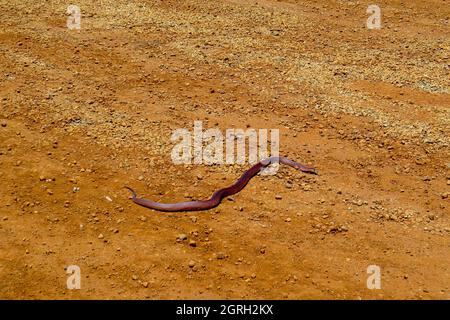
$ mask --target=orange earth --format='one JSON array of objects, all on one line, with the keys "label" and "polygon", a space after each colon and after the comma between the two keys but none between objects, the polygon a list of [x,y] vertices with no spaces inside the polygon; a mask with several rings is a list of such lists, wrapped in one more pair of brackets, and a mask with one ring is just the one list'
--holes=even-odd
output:
[{"label": "orange earth", "polygon": [[[0,45],[0,299],[406,299],[450,299],[450,75],[450,5],[446,0],[376,1],[381,11],[381,30],[366,28],[368,1],[173,0],[169,1],[126,0],[74,1],[81,11],[81,30],[67,28],[67,1],[9,1],[1,2]],[[234,182],[251,164],[176,165],[171,161],[172,133],[182,127],[192,132],[194,121],[202,121],[204,130],[216,127],[223,132],[230,128],[280,129],[280,154],[317,168],[319,175],[311,176],[283,166],[275,176],[256,176],[243,191],[225,200],[217,208],[202,212],[162,213],[134,205],[124,185],[130,185],[144,197],[165,203],[207,198],[216,190]],[[81,272],[81,289],[68,289],[66,267],[78,265]],[[370,265],[380,266],[381,289],[367,288]]]}]

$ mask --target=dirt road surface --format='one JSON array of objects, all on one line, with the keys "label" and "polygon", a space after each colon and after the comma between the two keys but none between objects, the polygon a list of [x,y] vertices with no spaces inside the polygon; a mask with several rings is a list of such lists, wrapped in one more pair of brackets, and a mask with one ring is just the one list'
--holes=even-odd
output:
[{"label": "dirt road surface", "polygon": [[[450,10],[449,1],[427,0],[403,1],[377,1],[381,14],[381,30],[366,27],[368,1],[319,1],[219,0],[147,1],[136,0],[74,1],[81,11],[81,29],[68,29],[67,1],[9,1],[0,1],[0,298],[15,299],[374,299],[450,299],[450,78],[449,74]],[[234,182],[250,165],[173,164],[171,134],[182,127],[192,132],[195,121],[202,121],[203,130],[216,128],[223,132],[230,128],[280,129],[280,154],[317,168],[319,175],[311,176],[283,166],[275,176],[256,176],[242,192],[224,201],[218,208],[202,212],[162,213],[134,205],[124,185],[132,186],[144,197],[165,203],[207,198],[216,190]],[[69,290],[67,266],[80,266],[81,289]],[[366,287],[372,265],[380,268],[381,290]]]}]

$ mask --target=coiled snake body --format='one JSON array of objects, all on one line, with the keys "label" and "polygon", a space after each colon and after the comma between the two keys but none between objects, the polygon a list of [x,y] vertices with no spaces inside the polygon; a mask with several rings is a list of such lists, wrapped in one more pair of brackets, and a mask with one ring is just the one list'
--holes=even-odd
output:
[{"label": "coiled snake body", "polygon": [[250,179],[263,169],[270,165],[272,163],[281,163],[292,167],[306,173],[317,174],[316,170],[296,162],[284,157],[270,157],[263,160],[253,166],[248,170],[232,185],[214,192],[210,199],[204,200],[193,201],[173,203],[164,203],[156,202],[142,198],[138,198],[134,190],[128,187],[124,187],[132,191],[132,200],[137,204],[149,208],[161,211],[173,212],[182,211],[194,211],[207,210],[216,207],[224,197],[230,196],[239,192],[246,186]]}]

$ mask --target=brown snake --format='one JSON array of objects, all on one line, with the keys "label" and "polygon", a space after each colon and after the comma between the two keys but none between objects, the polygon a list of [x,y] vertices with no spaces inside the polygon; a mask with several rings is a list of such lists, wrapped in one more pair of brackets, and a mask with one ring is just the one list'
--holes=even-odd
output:
[{"label": "brown snake", "polygon": [[316,170],[296,162],[284,157],[270,157],[261,161],[253,166],[248,170],[232,185],[214,192],[210,199],[204,200],[193,201],[173,203],[164,203],[156,202],[142,198],[138,198],[134,190],[126,186],[126,188],[132,192],[132,200],[137,204],[149,208],[161,211],[175,212],[180,211],[194,211],[207,210],[215,207],[220,203],[223,198],[237,193],[244,188],[252,177],[272,163],[281,163],[292,167],[303,172],[314,174],[317,174]]}]

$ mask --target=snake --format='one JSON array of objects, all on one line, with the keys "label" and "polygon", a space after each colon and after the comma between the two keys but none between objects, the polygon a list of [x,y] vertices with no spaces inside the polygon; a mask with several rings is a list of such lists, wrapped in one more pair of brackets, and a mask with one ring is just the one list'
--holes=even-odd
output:
[{"label": "snake", "polygon": [[197,211],[212,209],[220,204],[223,198],[233,195],[241,191],[253,177],[263,169],[274,163],[281,163],[289,166],[302,172],[313,174],[317,174],[316,169],[304,165],[284,157],[278,157],[272,156],[257,163],[245,172],[242,175],[235,183],[228,187],[219,190],[213,193],[211,197],[207,200],[202,200],[172,203],[161,203],[137,197],[136,193],[132,188],[125,186],[132,194],[132,198],[133,202],[141,206],[152,209],[165,212]]}]

